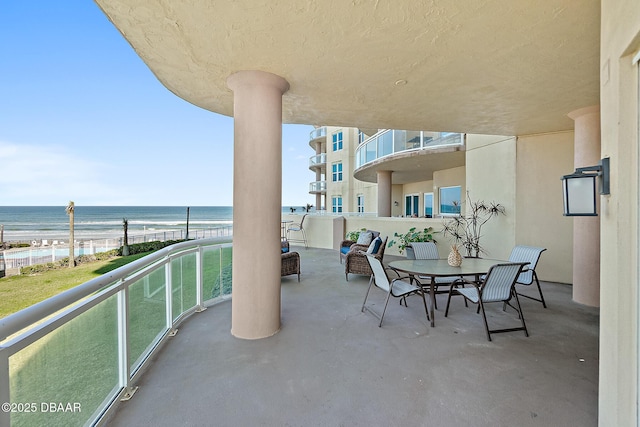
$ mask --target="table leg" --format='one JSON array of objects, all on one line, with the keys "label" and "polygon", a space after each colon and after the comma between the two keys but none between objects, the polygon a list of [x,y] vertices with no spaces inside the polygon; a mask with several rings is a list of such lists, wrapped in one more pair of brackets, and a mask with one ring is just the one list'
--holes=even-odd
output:
[{"label": "table leg", "polygon": [[433,278],[432,276],[429,289],[430,297],[430,311],[431,323],[431,327],[435,327],[435,313],[434,309],[435,305],[435,290],[436,286],[435,284],[436,280],[434,276]]}]

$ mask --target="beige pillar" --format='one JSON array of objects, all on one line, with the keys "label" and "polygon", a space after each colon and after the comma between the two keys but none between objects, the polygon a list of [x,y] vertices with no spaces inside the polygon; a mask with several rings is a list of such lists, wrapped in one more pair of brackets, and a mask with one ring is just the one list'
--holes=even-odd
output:
[{"label": "beige pillar", "polygon": [[[573,301],[590,306],[599,307],[600,303],[600,216],[593,217],[574,217],[573,240]],[[574,168],[597,165],[601,159],[601,148],[600,113],[599,106],[594,106],[573,111],[568,116],[574,120]],[[597,196],[598,208],[599,212],[599,196]]]},{"label": "beige pillar", "polygon": [[378,171],[377,174],[378,206],[378,217],[391,217],[392,181],[392,171]]},{"label": "beige pillar", "polygon": [[238,338],[255,339],[271,336],[280,330],[280,282],[281,258],[280,244],[282,168],[282,95],[289,87],[287,81],[276,75],[260,71],[240,71],[227,78],[228,85],[234,93],[234,167],[233,226],[233,261],[232,322],[231,333]]}]

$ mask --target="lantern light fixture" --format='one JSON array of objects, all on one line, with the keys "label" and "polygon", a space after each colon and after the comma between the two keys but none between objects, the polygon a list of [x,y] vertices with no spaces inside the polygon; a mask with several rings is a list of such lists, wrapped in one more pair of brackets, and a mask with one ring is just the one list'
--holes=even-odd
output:
[{"label": "lantern light fixture", "polygon": [[598,165],[578,168],[576,168],[573,174],[563,176],[561,179],[563,188],[564,216],[597,216],[596,205],[596,180],[599,181],[599,194],[604,195],[610,194],[609,168],[609,157],[602,159]]}]

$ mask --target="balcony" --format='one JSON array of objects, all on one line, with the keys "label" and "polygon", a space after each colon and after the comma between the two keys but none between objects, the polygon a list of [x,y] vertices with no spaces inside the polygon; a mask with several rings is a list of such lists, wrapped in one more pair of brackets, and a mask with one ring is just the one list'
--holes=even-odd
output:
[{"label": "balcony", "polygon": [[[443,317],[447,297],[440,299],[434,329],[428,326],[420,298],[409,297],[407,309],[394,300],[389,304],[382,329],[374,316],[360,311],[369,278],[355,275],[345,283],[344,270],[334,250],[300,249],[303,276],[299,284],[294,276],[282,279],[282,330],[271,338],[252,341],[239,340],[230,335],[231,302],[221,303],[191,317],[168,343],[142,379],[140,389],[131,401],[121,404],[110,426],[151,425],[306,425],[432,425],[444,426],[554,425],[597,426],[598,350],[598,310],[571,303],[571,286],[543,282],[542,286],[550,308],[544,309],[539,303],[523,300],[523,307],[531,335],[528,339],[520,332],[497,335],[492,343],[486,341],[481,316],[458,300],[447,318]],[[379,291],[372,295],[383,304]],[[501,314],[501,307],[495,307],[494,316]]]},{"label": "balcony", "polygon": [[[201,296],[186,297],[182,287],[161,287],[161,282],[197,283],[202,276],[202,287],[210,289],[216,281],[209,268],[225,258],[219,247],[200,265],[190,243],[128,268],[139,272],[116,284],[118,290],[131,283],[133,294],[113,301],[108,287],[75,305],[71,313],[61,314],[36,327],[44,342],[35,345],[47,356],[46,363],[37,363],[43,378],[51,379],[63,367],[53,363],[50,348],[60,336],[51,331],[66,321],[72,329],[63,343],[78,353],[65,364],[89,363],[96,374],[118,371],[119,359],[112,350],[106,355],[78,340],[84,333],[77,323],[104,299],[114,310],[143,291],[142,306],[116,310],[133,324],[132,349],[141,350],[139,337],[160,336],[148,346],[156,355],[137,358],[137,350],[131,357],[141,363],[120,381],[136,394],[113,397],[110,391],[69,368],[63,382],[46,381],[52,392],[42,394],[40,389],[27,389],[24,382],[9,395],[6,382],[0,392],[7,402],[44,402],[63,399],[82,403],[81,420],[70,413],[47,413],[44,422],[36,422],[35,414],[4,413],[16,425],[78,425],[105,415],[86,404],[87,400],[109,404],[112,409],[105,418],[109,426],[166,425],[423,425],[429,421],[443,427],[469,424],[470,418],[478,426],[511,425],[541,425],[597,426],[598,352],[598,309],[574,304],[569,285],[542,282],[549,309],[534,301],[521,300],[531,336],[527,338],[520,332],[497,335],[492,343],[487,343],[480,314],[456,300],[447,319],[443,317],[446,298],[440,296],[435,328],[430,327],[418,298],[410,297],[407,308],[390,303],[382,329],[372,315],[360,312],[369,277],[353,275],[347,284],[335,250],[291,248],[301,254],[302,280],[292,276],[282,278],[281,332],[270,338],[252,341],[236,339],[231,334],[231,302],[225,298],[207,301],[207,311],[197,310]],[[129,329],[99,317],[83,324],[106,329],[103,335],[118,346],[118,334]],[[12,338],[0,347],[3,358],[24,346]],[[3,361],[10,366],[11,383],[15,382],[15,370],[29,359]],[[491,322],[502,316],[501,305],[489,313]],[[77,392],[83,383],[89,384],[92,397]],[[172,314],[169,318],[154,315],[160,307]],[[385,302],[377,289],[371,296],[380,304]],[[387,396],[408,396],[390,401]]]},{"label": "balcony", "polygon": [[393,170],[393,184],[402,184],[431,179],[435,170],[447,169],[464,165],[465,153],[465,135],[458,133],[394,130],[387,129],[377,133],[362,143],[356,150],[354,178],[367,182],[377,182],[377,170]]},{"label": "balcony", "polygon": [[315,148],[317,140],[321,139],[323,140],[323,142],[326,137],[327,133],[327,129],[326,125],[321,127],[317,128],[310,132],[310,134],[309,145],[313,148]]},{"label": "balcony", "polygon": [[317,155],[310,157],[309,162],[309,169],[314,170],[320,169],[324,169],[326,166],[326,153],[322,153]]},{"label": "balcony", "polygon": [[314,194],[325,194],[327,189],[327,181],[314,181],[316,182],[311,182],[309,185],[309,193]]}]

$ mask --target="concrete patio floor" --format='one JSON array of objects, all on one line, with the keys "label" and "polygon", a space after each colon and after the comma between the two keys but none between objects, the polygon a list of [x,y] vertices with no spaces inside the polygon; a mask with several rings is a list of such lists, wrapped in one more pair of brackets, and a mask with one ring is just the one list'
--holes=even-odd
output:
[{"label": "concrete patio floor", "polygon": [[[231,334],[231,302],[220,303],[186,320],[175,337],[171,338],[143,375],[132,401],[120,403],[108,426],[393,426],[597,426],[599,310],[573,303],[569,284],[541,283],[548,306],[545,310],[540,303],[523,298],[521,302],[530,335],[527,339],[522,331],[494,335],[488,343],[481,318],[473,305],[466,309],[461,299],[454,300],[448,318],[443,317],[447,295],[439,295],[434,328],[429,327],[419,295],[408,298],[408,309],[391,300],[381,329],[375,316],[361,310],[369,278],[351,275],[347,283],[337,251],[294,247],[301,255],[301,283],[293,275],[282,279],[281,331],[272,337],[255,341],[236,339]],[[519,325],[515,311],[502,312],[502,304],[490,304],[487,309],[490,325]],[[369,300],[380,309],[385,295],[378,289]],[[538,290],[522,286],[524,294]],[[401,258],[388,256],[385,262]]]}]

